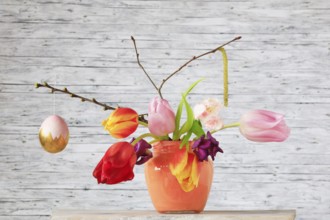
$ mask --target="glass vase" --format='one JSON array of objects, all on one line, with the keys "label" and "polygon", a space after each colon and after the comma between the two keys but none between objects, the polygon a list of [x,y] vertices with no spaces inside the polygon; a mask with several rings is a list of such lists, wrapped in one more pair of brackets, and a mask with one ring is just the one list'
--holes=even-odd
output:
[{"label": "glass vase", "polygon": [[[153,157],[145,165],[145,176],[148,189],[152,202],[156,210],[161,213],[198,213],[203,211],[207,201],[213,178],[213,164],[211,160],[199,162],[199,181],[197,186],[192,191],[186,192],[182,189],[178,181],[175,176],[173,176],[170,170],[169,165],[173,159],[174,155],[179,152],[180,141],[161,141],[153,144]],[[192,143],[190,143],[190,153],[191,151],[191,147]]]}]

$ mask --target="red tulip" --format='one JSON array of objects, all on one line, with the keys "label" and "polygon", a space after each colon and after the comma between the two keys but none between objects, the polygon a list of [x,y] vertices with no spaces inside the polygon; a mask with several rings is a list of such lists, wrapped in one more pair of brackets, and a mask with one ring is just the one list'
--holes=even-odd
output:
[{"label": "red tulip", "polygon": [[130,143],[126,142],[119,142],[112,145],[107,151],[103,157],[94,170],[93,176],[97,179],[98,183],[112,184],[116,184],[125,181],[132,180],[134,177],[133,169],[137,159],[137,157],[133,147]]},{"label": "red tulip", "polygon": [[131,134],[137,129],[138,125],[138,114],[133,109],[127,108],[118,108],[112,112],[109,117],[109,118],[103,121],[102,124],[107,131],[114,137],[119,139],[128,137]]},{"label": "red tulip", "polygon": [[248,139],[252,141],[259,142],[281,142],[287,139],[290,133],[290,130],[285,123],[283,114],[281,114],[265,110],[253,110],[243,115],[240,120],[240,133]]}]

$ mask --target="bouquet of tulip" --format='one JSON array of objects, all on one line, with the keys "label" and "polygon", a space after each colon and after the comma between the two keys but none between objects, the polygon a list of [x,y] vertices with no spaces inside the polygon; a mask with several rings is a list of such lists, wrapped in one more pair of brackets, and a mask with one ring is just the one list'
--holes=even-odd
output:
[{"label": "bouquet of tulip", "polygon": [[[109,148],[94,170],[93,175],[99,183],[114,184],[134,179],[134,166],[143,164],[153,157],[152,147],[155,142],[164,141],[180,141],[179,151],[170,165],[171,172],[186,193],[198,186],[199,175],[198,164],[210,160],[214,160],[218,152],[223,153],[217,140],[212,135],[225,129],[235,127],[239,127],[240,133],[249,140],[259,142],[280,142],[285,140],[289,135],[290,131],[284,121],[283,115],[273,112],[265,110],[253,110],[246,113],[241,116],[238,122],[224,125],[219,113],[222,106],[219,100],[212,98],[208,98],[193,107],[187,102],[187,97],[194,87],[204,79],[201,79],[192,84],[183,94],[180,102],[175,113],[169,102],[162,95],[161,90],[165,82],[172,77],[191,62],[203,56],[219,51],[223,54],[224,68],[224,106],[228,105],[228,77],[227,58],[224,46],[241,38],[238,37],[210,51],[198,56],[195,56],[162,81],[161,85],[157,87],[140,62],[135,40],[132,36],[137,58],[137,62],[155,88],[159,95],[150,101],[147,114],[138,114],[134,109],[120,106],[116,107],[109,106],[94,99],[89,99],[70,92],[66,87],[62,90],[51,86],[47,83],[41,84],[37,83],[36,87],[45,87],[51,89],[52,92],[60,92],[69,94],[73,97],[102,106],[106,110],[112,110],[111,114],[102,124],[105,130],[107,130],[112,137],[119,139],[123,139],[128,137],[136,131],[139,125],[148,128],[149,132],[133,138],[129,141],[121,141],[114,144]],[[186,120],[182,123],[182,116],[184,112],[186,115]]]}]

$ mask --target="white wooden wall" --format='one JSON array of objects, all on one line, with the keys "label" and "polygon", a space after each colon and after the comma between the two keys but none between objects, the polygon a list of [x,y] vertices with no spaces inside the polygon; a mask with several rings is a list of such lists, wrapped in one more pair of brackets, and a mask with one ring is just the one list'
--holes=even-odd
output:
[{"label": "white wooden wall", "polygon": [[[44,89],[34,89],[33,83],[47,81],[61,87],[66,86],[74,92],[109,103],[133,107],[142,113],[146,111],[148,102],[156,93],[136,63],[134,49],[129,36],[135,36],[140,49],[141,59],[147,70],[158,83],[166,76],[191,57],[207,51],[239,35],[244,38],[226,47],[230,61],[230,87],[229,108],[222,111],[227,123],[236,121],[244,111],[256,108],[268,109],[286,114],[287,122],[293,132],[285,143],[252,143],[240,136],[237,129],[227,130],[217,135],[225,152],[215,160],[215,179],[206,209],[211,210],[283,209],[296,209],[298,220],[330,220],[330,140],[329,135],[330,121],[330,0],[255,0],[181,0],[0,0],[0,213],[0,219],[49,219],[52,210],[57,208],[125,210],[148,210],[153,208],[147,193],[143,173],[143,167],[137,167],[135,181],[113,186],[97,184],[91,173],[109,145],[115,141],[99,125],[109,114],[93,104],[84,103],[59,94],[55,98]],[[191,83],[204,76],[208,79],[199,85],[190,97],[190,102],[194,104],[207,97],[222,97],[222,72],[221,55],[217,53],[195,62],[165,85],[164,95],[176,109],[182,91]],[[71,137],[67,150],[57,155],[51,155],[43,151],[38,142],[38,130],[42,121],[54,112],[66,119],[70,127]]]}]

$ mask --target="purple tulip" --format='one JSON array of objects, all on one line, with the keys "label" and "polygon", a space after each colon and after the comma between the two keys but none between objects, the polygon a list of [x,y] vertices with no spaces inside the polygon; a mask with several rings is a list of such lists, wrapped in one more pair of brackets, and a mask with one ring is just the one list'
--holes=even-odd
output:
[{"label": "purple tulip", "polygon": [[[142,139],[136,144],[135,143],[134,150],[136,154],[137,158],[136,164],[138,165],[142,165],[143,164],[153,157],[153,155],[151,151],[149,149],[153,148],[152,147],[148,142]],[[132,139],[131,144],[134,140],[134,137],[133,140]]]},{"label": "purple tulip", "polygon": [[197,141],[195,141],[192,147],[193,151],[196,155],[198,157],[199,161],[207,161],[208,159],[209,154],[214,162],[214,160],[217,153],[218,152],[224,153],[223,152],[223,151],[219,146],[219,142],[213,137],[212,136],[210,132],[207,132],[207,137],[206,139],[205,135],[200,137]]},{"label": "purple tulip", "polygon": [[149,105],[148,114],[148,127],[151,133],[158,136],[163,136],[167,135],[175,130],[175,115],[167,100],[159,98],[160,97],[157,97],[153,98]]},{"label": "purple tulip", "polygon": [[249,140],[257,142],[281,142],[287,139],[290,133],[290,130],[286,124],[284,120],[284,116],[281,114],[265,110],[253,110],[241,116],[240,123],[240,133],[244,136]]}]

